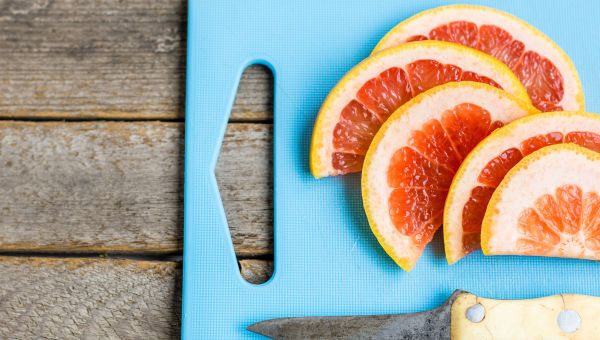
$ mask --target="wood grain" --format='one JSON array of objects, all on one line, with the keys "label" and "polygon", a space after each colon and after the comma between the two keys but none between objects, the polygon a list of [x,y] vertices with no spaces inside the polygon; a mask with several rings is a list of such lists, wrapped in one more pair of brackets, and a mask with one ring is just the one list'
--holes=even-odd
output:
[{"label": "wood grain", "polygon": [[0,257],[0,318],[0,337],[6,339],[30,339],[37,338],[60,339],[162,339],[178,337],[180,325],[181,288],[181,268],[176,262],[163,262],[115,260],[27,258]]},{"label": "wood grain", "polygon": [[[182,251],[182,206],[183,124],[162,122],[86,122],[66,123],[50,122],[40,123],[1,121],[0,126],[0,209],[0,251],[165,253]],[[271,164],[267,161],[271,152],[270,139],[272,128],[267,124],[230,124],[226,133],[217,170],[217,176],[237,254],[245,256],[263,255],[272,253],[272,203]]]},{"label": "wood grain", "polygon": [[[181,309],[181,264],[174,262],[139,261],[110,259],[68,259],[1,256],[0,261],[0,329],[0,339],[23,339],[39,338],[62,339],[174,339],[179,337]],[[243,260],[239,262],[243,277],[249,281],[258,283],[266,281],[266,273],[272,272],[272,261]]]},{"label": "wood grain", "polygon": [[230,124],[225,134],[224,140],[216,170],[216,175],[235,249],[237,254],[246,257],[259,255],[272,254],[273,236],[273,201],[272,126],[263,124]]},{"label": "wood grain", "polygon": [[[184,117],[186,31],[186,0],[155,1],[137,0],[108,0],[86,1],[56,0],[0,0],[0,115],[5,117],[79,119],[180,119]],[[272,77],[264,67],[252,66],[242,78],[237,99],[232,111],[232,120],[267,120],[271,118]]]}]

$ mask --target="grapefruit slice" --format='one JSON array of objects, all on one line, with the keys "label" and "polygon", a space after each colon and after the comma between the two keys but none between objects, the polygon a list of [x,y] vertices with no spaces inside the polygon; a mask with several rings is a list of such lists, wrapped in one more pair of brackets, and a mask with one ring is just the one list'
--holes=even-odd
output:
[{"label": "grapefruit slice", "polygon": [[443,207],[452,178],[462,160],[477,143],[495,129],[515,119],[537,111],[532,105],[490,85],[473,82],[452,82],[426,91],[406,103],[387,120],[374,138],[365,158],[361,182],[364,208],[372,230],[383,247],[399,266],[410,271],[442,222]]},{"label": "grapefruit slice", "polygon": [[466,5],[449,5],[422,12],[400,23],[384,36],[373,51],[376,52],[411,41],[424,40],[437,40],[453,42],[481,50],[499,59],[511,68],[525,86],[535,106],[543,111],[571,110],[576,111],[584,110],[583,92],[576,69],[567,54],[544,34],[524,21],[506,13],[486,7]]},{"label": "grapefruit slice", "polygon": [[483,252],[487,255],[511,254],[562,257],[600,260],[600,180],[600,153],[572,144],[561,144],[545,147],[527,156],[509,171],[492,196],[484,218],[481,237]]},{"label": "grapefruit slice", "polygon": [[406,44],[369,57],[346,74],[328,95],[317,117],[313,133],[310,155],[310,165],[313,176],[317,178],[360,171],[367,150],[373,137],[381,125],[397,108],[416,95],[432,87],[451,81],[469,80],[483,82],[496,86],[524,100],[529,100],[526,91],[508,67],[486,54],[476,50],[445,42],[428,41]]},{"label": "grapefruit slice", "polygon": [[497,130],[475,147],[462,163],[452,182],[447,198],[444,211],[444,243],[448,263],[453,264],[472,251],[480,248],[480,232],[483,219],[490,197],[507,172],[525,156],[547,145],[562,143],[575,143],[600,153],[600,115],[580,112],[555,112],[528,116],[517,120]]}]

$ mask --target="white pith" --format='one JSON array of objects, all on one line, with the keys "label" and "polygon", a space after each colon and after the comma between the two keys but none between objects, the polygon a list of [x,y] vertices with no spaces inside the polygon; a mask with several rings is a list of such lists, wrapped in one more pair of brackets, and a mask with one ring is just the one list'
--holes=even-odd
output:
[{"label": "white pith", "polygon": [[380,129],[369,149],[363,170],[363,178],[362,183],[364,204],[371,226],[391,249],[394,253],[391,257],[413,261],[420,256],[420,251],[412,244],[412,240],[398,231],[394,225],[389,214],[388,201],[389,196],[394,188],[388,187],[387,174],[392,156],[398,149],[407,145],[412,131],[420,129],[424,123],[432,119],[440,119],[443,112],[449,110],[462,103],[470,103],[480,106],[490,113],[492,121],[508,122],[528,114],[531,108],[501,91],[486,85],[466,82],[443,85],[430,90],[407,103],[405,108],[396,111]]},{"label": "white pith", "polygon": [[438,41],[436,44],[410,43],[399,48],[389,49],[368,58],[356,66],[340,81],[344,86],[334,88],[325,102],[317,119],[317,123],[320,133],[320,139],[313,146],[316,158],[322,160],[313,173],[318,177],[338,174],[331,164],[332,155],[334,151],[333,142],[333,131],[340,118],[341,111],[351,100],[355,98],[356,94],[366,81],[376,77],[382,72],[392,67],[399,67],[406,71],[406,65],[418,60],[427,59],[435,60],[443,64],[451,64],[459,67],[464,71],[470,71],[494,80],[506,91],[517,96],[521,95],[523,90],[513,73],[502,64],[494,62],[492,58],[482,57],[482,53],[472,53],[476,51],[455,44],[443,43],[441,48]]},{"label": "white pith", "polygon": [[[530,155],[532,159],[525,168],[510,172],[506,179],[500,186],[501,191],[494,209],[486,214],[486,218],[489,222],[489,230],[483,232],[491,236],[488,243],[487,254],[515,254],[517,241],[522,236],[517,227],[520,214],[527,208],[533,208],[536,200],[546,194],[555,195],[556,188],[565,185],[576,185],[580,187],[584,194],[590,192],[600,193],[600,158],[590,158],[588,153],[580,152],[581,148],[573,148],[563,149],[552,152],[545,152],[546,147]],[[577,253],[577,249],[570,249],[573,253],[561,253],[556,249],[545,256],[577,257],[593,259],[599,259],[591,249],[584,249],[582,254]],[[579,235],[583,241],[583,234]]]},{"label": "white pith", "polygon": [[446,202],[444,220],[445,247],[452,250],[453,258],[448,258],[452,262],[457,261],[462,255],[463,244],[462,211],[471,194],[471,190],[478,185],[482,185],[478,180],[478,176],[488,163],[504,151],[514,147],[519,148],[519,144],[528,138],[553,132],[561,132],[563,136],[570,132],[577,131],[590,131],[600,134],[600,118],[586,114],[568,113],[553,113],[533,115],[516,122],[497,131],[486,138],[464,160],[458,173],[454,180]]},{"label": "white pith", "polygon": [[543,33],[533,28],[521,20],[509,14],[483,7],[458,5],[441,7],[420,13],[404,21],[386,35],[374,51],[379,51],[402,44],[410,37],[417,35],[429,36],[430,30],[453,21],[466,21],[474,23],[479,27],[483,25],[492,25],[502,28],[512,35],[513,39],[519,40],[525,44],[526,51],[534,51],[550,60],[558,69],[563,76],[564,96],[560,103],[564,110],[584,110],[582,103],[577,101],[577,96],[581,96],[581,89],[578,76],[567,55]]}]

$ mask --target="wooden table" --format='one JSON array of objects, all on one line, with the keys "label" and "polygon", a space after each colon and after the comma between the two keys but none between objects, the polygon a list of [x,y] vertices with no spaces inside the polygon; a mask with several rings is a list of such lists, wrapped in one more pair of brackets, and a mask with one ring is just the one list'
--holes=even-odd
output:
[{"label": "wooden table", "polygon": [[[45,338],[158,339],[179,337],[182,239],[182,206],[186,5],[184,0],[157,1],[139,0],[0,0],[0,338]],[[216,172],[243,277],[252,282],[265,281],[272,269],[272,173],[271,168],[272,100],[272,77],[264,68],[253,66],[244,73],[225,138]]]}]

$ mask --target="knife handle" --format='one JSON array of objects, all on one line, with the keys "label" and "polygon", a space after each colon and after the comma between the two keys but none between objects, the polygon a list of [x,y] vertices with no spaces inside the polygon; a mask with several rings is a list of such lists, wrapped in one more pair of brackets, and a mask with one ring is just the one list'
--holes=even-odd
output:
[{"label": "knife handle", "polygon": [[466,292],[458,295],[451,308],[451,339],[455,340],[472,339],[494,339],[498,340],[507,339],[513,340],[524,339],[600,339],[600,298],[580,295],[564,294],[534,299],[522,300],[498,300],[482,298]]}]

